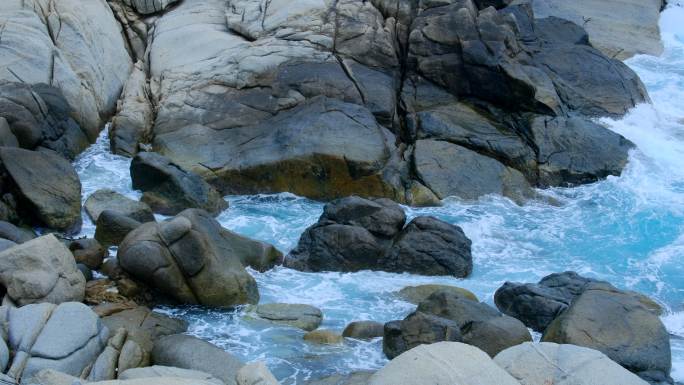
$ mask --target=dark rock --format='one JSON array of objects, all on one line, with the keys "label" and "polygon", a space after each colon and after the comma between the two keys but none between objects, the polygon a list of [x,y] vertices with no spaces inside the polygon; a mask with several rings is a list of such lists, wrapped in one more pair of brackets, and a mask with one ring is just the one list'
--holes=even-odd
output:
[{"label": "dark rock", "polygon": [[35,238],[35,234],[31,230],[18,227],[8,222],[0,221],[0,238],[6,239],[16,243],[23,243]]},{"label": "dark rock", "polygon": [[77,266],[78,270],[82,273],[85,279],[85,281],[90,281],[93,279],[93,275],[92,271],[89,267],[84,264],[78,262]]},{"label": "dark rock", "polygon": [[86,266],[90,269],[98,269],[107,255],[107,251],[97,240],[89,238],[82,238],[70,242],[68,246],[74,257],[77,263],[80,263]]},{"label": "dark rock", "polygon": [[151,209],[146,203],[133,200],[121,194],[109,189],[100,189],[90,195],[84,204],[86,211],[93,221],[96,222],[103,211],[107,210],[112,211],[142,223],[155,221],[154,215]]},{"label": "dark rock", "polygon": [[462,341],[461,329],[459,324],[451,320],[418,311],[412,313],[403,320],[386,323],[384,327],[383,351],[388,358],[392,359],[406,351],[423,344],[430,344],[442,341]]},{"label": "dark rock", "polygon": [[117,257],[122,268],[131,275],[152,286],[181,303],[217,306],[231,306],[241,304],[258,302],[259,296],[255,280],[245,269],[238,255],[229,253],[212,239],[197,222],[193,222],[182,214],[162,223],[148,222],[129,233],[118,248]]},{"label": "dark rock", "polygon": [[406,220],[406,216],[402,208],[397,204],[387,199],[368,200],[357,196],[352,196],[339,199],[331,202],[325,205],[323,213],[318,221],[323,221],[328,220],[340,224],[362,227],[377,237],[390,238],[394,237],[404,226]]},{"label": "dark rock", "polygon": [[165,157],[155,153],[142,152],[136,155],[133,160],[130,168],[133,188],[144,192],[142,201],[150,205],[154,211],[167,215],[174,215],[188,208],[198,208],[203,209],[213,214],[217,214],[227,208],[227,204],[217,191],[196,174],[185,170]]},{"label": "dark rock", "polygon": [[354,321],[347,325],[343,331],[342,336],[345,337],[359,339],[372,339],[378,337],[382,337],[384,334],[384,326],[382,323],[371,321]]},{"label": "dark rock", "polygon": [[0,149],[0,159],[14,187],[12,192],[18,197],[20,211],[25,212],[34,223],[59,230],[73,230],[80,226],[81,220],[81,185],[78,177],[72,165],[65,159],[52,152],[38,152],[15,148],[4,147]]},{"label": "dark rock", "polygon": [[108,277],[115,280],[119,279],[125,275],[125,273],[119,264],[118,258],[114,257],[110,257],[105,260],[102,265],[100,269],[101,272]]},{"label": "dark rock", "polygon": [[572,303],[569,307],[546,328],[541,341],[576,345],[599,350],[610,358],[624,367],[650,382],[670,382],[671,358],[670,341],[668,333],[659,317],[646,307],[632,294],[623,292],[601,284],[590,284]]},{"label": "dark rock", "polygon": [[163,337],[156,341],[152,354],[152,360],[155,365],[161,365],[170,366],[200,371],[208,373],[221,380],[227,385],[237,385],[235,380],[237,371],[244,365],[241,361],[225,351],[207,342],[191,336],[177,334]]},{"label": "dark rock", "polygon": [[514,318],[501,314],[497,310],[486,304],[474,301],[450,292],[436,292],[419,304],[417,311],[444,318],[456,322],[461,330],[462,342],[476,346],[493,357],[502,350],[521,343],[532,340],[529,332],[523,323]]},{"label": "dark rock", "polygon": [[122,242],[126,235],[141,225],[142,223],[114,211],[104,210],[98,217],[96,225],[95,239],[103,245],[106,246],[117,246]]},{"label": "dark rock", "polygon": [[0,116],[0,147],[19,147],[19,143],[10,128],[10,127],[5,118]]}]

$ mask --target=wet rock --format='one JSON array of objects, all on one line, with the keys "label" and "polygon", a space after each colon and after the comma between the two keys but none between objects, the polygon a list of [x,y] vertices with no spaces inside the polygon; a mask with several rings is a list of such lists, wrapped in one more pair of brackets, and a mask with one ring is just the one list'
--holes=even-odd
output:
[{"label": "wet rock", "polygon": [[18,227],[8,222],[0,221],[0,238],[1,238],[17,243],[17,244],[26,242],[36,237],[33,231],[24,228]]},{"label": "wet rock", "polygon": [[209,343],[191,336],[185,335],[171,335],[159,339],[155,344],[152,354],[152,360],[155,365],[159,365],[172,366],[187,369],[195,370],[207,373],[221,380],[227,385],[236,385],[236,375],[238,371],[244,364],[239,360],[225,351]]},{"label": "wet rock", "polygon": [[237,385],[278,385],[280,384],[268,369],[263,362],[257,361],[246,365],[239,369],[236,376]]},{"label": "wet rock", "polygon": [[332,345],[337,344],[343,344],[343,337],[335,332],[330,330],[318,329],[306,333],[303,338],[305,341],[318,344],[328,344]]},{"label": "wet rock", "polygon": [[299,328],[308,331],[316,330],[323,320],[323,314],[320,309],[310,305],[300,304],[274,303],[268,304],[261,304],[256,307],[256,313],[260,318],[268,320],[272,322],[283,324]]},{"label": "wet rock", "polygon": [[453,275],[461,277],[467,276],[472,269],[472,258],[470,254],[470,242],[459,227],[443,222],[431,217],[417,217],[402,229],[406,217],[400,206],[386,199],[373,200],[357,197],[348,197],[328,203],[317,223],[307,229],[301,237],[297,246],[290,252],[285,261],[285,266],[304,271],[357,271],[366,269],[432,275]]},{"label": "wet rock", "polygon": [[165,222],[144,224],[129,233],[119,247],[117,257],[122,268],[134,277],[152,286],[181,303],[192,304],[201,304],[213,306],[228,306],[257,302],[259,297],[255,280],[245,269],[239,257],[224,250],[205,233],[202,228],[183,215],[179,215]]},{"label": "wet rock", "polygon": [[86,306],[80,303],[68,302],[58,305],[45,303],[27,305],[23,307],[11,309],[9,313],[9,344],[14,354],[8,375],[16,379],[23,378],[30,378],[41,370],[49,368],[74,376],[79,376],[85,368],[93,362],[104,348],[109,336],[109,330],[100,322],[99,317]]},{"label": "wet rock", "polygon": [[85,287],[85,279],[77,267],[73,256],[63,243],[56,239],[53,235],[49,234],[29,241],[0,253],[0,282],[7,290],[7,294],[12,301],[21,306],[27,304],[42,302],[58,303],[83,300]]},{"label": "wet rock", "polygon": [[504,369],[523,385],[548,384],[566,384],[589,385],[597,384],[612,385],[646,385],[647,383],[632,373],[623,368],[599,351],[568,344],[560,345],[546,342],[537,344],[528,342],[507,349],[501,352],[494,358],[494,362]]},{"label": "wet rock", "polygon": [[532,340],[531,335],[523,323],[516,319],[502,314],[490,306],[486,304],[470,300],[456,294],[447,292],[436,292],[419,304],[417,311],[448,319],[457,323],[461,331],[462,337],[462,342],[476,346],[488,353],[492,357],[502,350],[515,345]]},{"label": "wet rock", "polygon": [[82,238],[70,242],[68,246],[75,258],[76,262],[84,265],[91,269],[97,269],[101,266],[104,259],[107,254],[107,250],[96,240],[91,238]]},{"label": "wet rock", "polygon": [[471,292],[465,289],[453,286],[434,284],[424,284],[426,285],[412,286],[408,286],[395,293],[401,298],[406,301],[417,305],[426,299],[435,292],[440,291],[452,292],[455,294],[474,301],[478,301],[477,297]]},{"label": "wet rock", "polygon": [[374,372],[363,371],[360,371],[342,375],[337,374],[318,379],[312,380],[305,383],[307,385],[367,385],[370,378]]},{"label": "wet rock", "polygon": [[454,321],[421,312],[413,312],[402,321],[391,321],[384,325],[383,351],[388,358],[392,359],[409,350],[424,344],[431,344],[442,341],[452,341],[461,342],[462,340],[460,325]]},{"label": "wet rock", "polygon": [[108,210],[104,210],[98,217],[96,225],[95,239],[103,245],[106,246],[118,246],[123,240],[127,234],[139,227],[142,223],[131,218],[114,211]]},{"label": "wet rock", "polygon": [[[527,284],[507,282],[495,292],[494,299],[497,308],[504,313],[520,320],[527,326],[537,331],[543,332],[550,323],[570,306],[573,301],[589,287],[597,285],[613,288],[609,283],[589,278],[585,278],[574,272],[569,271],[561,273],[552,274],[543,278],[536,284],[527,283]],[[653,310],[656,314],[660,314],[661,309],[656,303],[644,296],[637,293],[629,292],[645,306]]]},{"label": "wet rock", "polygon": [[155,219],[151,209],[146,203],[137,201],[129,198],[121,194],[109,189],[100,189],[89,196],[84,205],[87,212],[94,222],[97,222],[102,212],[108,210],[127,217],[142,223],[154,221]]},{"label": "wet rock", "polygon": [[131,164],[130,171],[134,189],[143,190],[142,201],[150,205],[154,211],[166,215],[175,215],[188,208],[198,208],[203,209],[213,214],[217,214],[227,208],[227,204],[216,190],[195,173],[187,171],[163,156],[156,153],[150,153],[144,152],[135,156]]},{"label": "wet rock", "polygon": [[384,326],[382,323],[371,321],[354,321],[347,325],[343,331],[342,336],[345,337],[365,340],[384,336]]},{"label": "wet rock", "polygon": [[171,377],[197,380],[218,385],[223,385],[223,382],[209,374],[199,371],[179,368],[166,366],[155,365],[149,367],[128,369],[122,372],[119,376],[119,380],[144,379],[152,379],[158,377],[167,378]]},{"label": "wet rock", "polygon": [[671,357],[669,336],[660,318],[632,295],[600,284],[585,289],[560,316],[555,319],[545,330],[542,341],[576,345],[598,350],[622,366],[650,382],[669,382],[669,375],[671,368]]},{"label": "wet rock", "polygon": [[25,212],[28,219],[34,223],[59,230],[72,230],[80,226],[81,220],[81,185],[78,177],[73,167],[67,160],[52,152],[38,152],[15,148],[0,148],[0,160],[15,188],[12,192],[17,196],[20,206],[20,212]]},{"label": "wet rock", "polygon": [[495,364],[488,355],[475,347],[457,342],[440,342],[429,345],[421,345],[402,354],[391,361],[371,377],[367,385],[423,385],[427,384],[442,385],[515,385],[520,384],[504,370]]}]

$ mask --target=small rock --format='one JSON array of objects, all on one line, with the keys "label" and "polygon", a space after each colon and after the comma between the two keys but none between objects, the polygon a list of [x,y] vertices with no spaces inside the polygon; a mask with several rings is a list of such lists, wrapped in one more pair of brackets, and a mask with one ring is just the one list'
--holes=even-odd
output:
[{"label": "small rock", "polygon": [[304,340],[309,342],[321,344],[341,344],[343,341],[343,337],[335,332],[330,330],[318,329],[320,330],[314,330],[309,332],[304,335]]},{"label": "small rock", "polygon": [[126,235],[141,225],[142,223],[133,219],[110,210],[105,210],[99,214],[96,225],[95,239],[105,246],[117,246],[122,242]]},{"label": "small rock", "polygon": [[103,211],[108,210],[112,211],[142,223],[153,221],[155,220],[154,215],[151,209],[146,203],[137,201],[129,198],[121,194],[109,189],[100,189],[89,196],[85,203],[85,207],[86,211],[93,221],[96,222]]},{"label": "small rock", "polygon": [[14,242],[18,244],[26,242],[36,237],[33,231],[16,226],[11,223],[3,221],[0,221],[0,238],[2,238]]},{"label": "small rock", "polygon": [[87,266],[81,263],[78,263],[77,266],[78,270],[82,273],[86,281],[87,282],[92,280],[93,278],[93,274],[91,269]]},{"label": "small rock", "polygon": [[425,284],[427,285],[411,286],[406,287],[395,293],[401,298],[406,301],[417,305],[418,304],[428,298],[429,296],[438,291],[443,291],[452,292],[455,294],[474,301],[479,301],[475,294],[465,289],[453,286],[434,284]]},{"label": "small rock", "polygon": [[342,334],[343,338],[344,337],[359,339],[370,339],[378,337],[382,337],[384,333],[384,326],[382,323],[371,321],[355,321],[347,325]]},{"label": "small rock", "polygon": [[278,385],[280,384],[268,369],[263,362],[257,361],[246,365],[239,369],[236,376],[237,385]]},{"label": "small rock", "polygon": [[80,263],[86,266],[90,269],[98,269],[102,263],[107,254],[107,251],[97,240],[88,238],[82,238],[70,242],[68,247],[71,251],[77,263]]},{"label": "small rock", "polygon": [[420,312],[414,312],[401,321],[391,321],[384,325],[383,351],[390,360],[403,353],[420,345],[445,341],[462,342],[461,328],[459,324],[451,320]]},{"label": "small rock", "polygon": [[316,330],[322,322],[323,314],[320,309],[310,305],[300,304],[274,303],[269,304],[261,304],[256,307],[256,313],[260,318],[268,320],[272,322],[283,324],[299,328],[308,331]]}]

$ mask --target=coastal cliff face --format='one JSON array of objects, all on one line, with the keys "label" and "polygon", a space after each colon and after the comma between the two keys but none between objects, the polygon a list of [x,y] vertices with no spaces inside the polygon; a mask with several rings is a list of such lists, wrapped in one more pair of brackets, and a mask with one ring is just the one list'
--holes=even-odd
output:
[{"label": "coastal cliff face", "polygon": [[[110,130],[113,152],[133,156],[142,147],[159,152],[178,165],[203,177],[223,194],[289,192],[323,201],[350,195],[390,198],[401,203],[429,206],[450,195],[472,200],[489,193],[502,194],[520,202],[533,196],[532,187],[584,184],[621,172],[632,144],[588,119],[600,116],[619,116],[648,97],[638,77],[599,43],[597,33],[555,16],[577,19],[552,4],[500,1],[384,1],[320,0],[302,1],[220,0],[172,1],[96,0],[84,5],[77,1],[9,0],[0,5],[2,26],[0,114],[18,145],[31,150],[49,148],[71,158],[92,142],[105,121],[114,114]],[[625,18],[620,22],[650,28],[633,28],[631,35],[657,36],[656,20]],[[633,47],[629,39],[611,42],[615,46]],[[634,6],[618,8],[632,16],[638,11]],[[657,14],[659,4],[641,5]]]}]

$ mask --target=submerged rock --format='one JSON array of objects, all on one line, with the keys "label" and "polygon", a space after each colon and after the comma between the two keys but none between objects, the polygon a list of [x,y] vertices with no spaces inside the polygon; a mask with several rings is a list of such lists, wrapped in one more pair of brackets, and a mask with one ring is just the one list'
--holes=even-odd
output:
[{"label": "submerged rock", "polygon": [[342,336],[331,330],[318,329],[309,332],[304,335],[303,339],[308,342],[320,344],[342,344],[344,340]]},{"label": "submerged rock", "polygon": [[382,323],[371,321],[355,321],[348,324],[343,331],[342,336],[345,337],[366,340],[384,336],[384,326]]},{"label": "submerged rock", "polygon": [[323,318],[323,314],[320,309],[310,305],[300,304],[274,303],[269,304],[261,304],[257,306],[255,312],[260,318],[268,320],[272,322],[289,325],[295,327],[308,331],[316,330],[322,322]]},{"label": "submerged rock", "polygon": [[317,223],[307,229],[301,237],[298,244],[285,259],[285,266],[304,271],[357,271],[366,269],[432,275],[450,275],[461,277],[469,275],[472,269],[471,243],[460,228],[431,217],[416,217],[404,228],[405,215],[399,205],[386,199],[371,200],[353,196],[329,202],[324,208],[324,212]]}]

